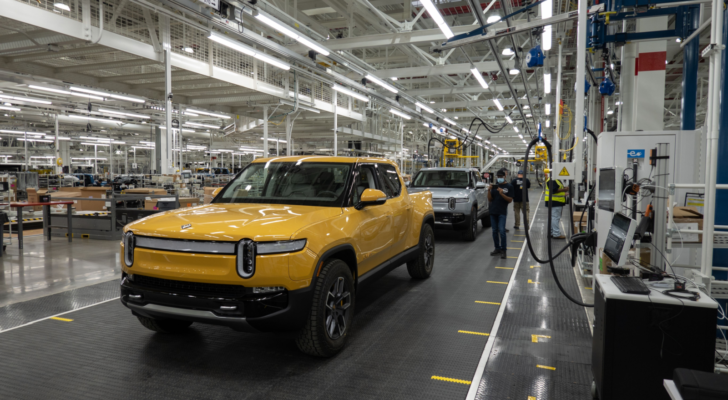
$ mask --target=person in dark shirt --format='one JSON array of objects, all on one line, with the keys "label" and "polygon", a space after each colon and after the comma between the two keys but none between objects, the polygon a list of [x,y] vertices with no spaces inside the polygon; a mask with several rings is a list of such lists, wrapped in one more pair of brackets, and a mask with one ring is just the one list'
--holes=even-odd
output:
[{"label": "person in dark shirt", "polygon": [[529,205],[528,192],[526,192],[524,198],[523,191],[524,184],[529,190],[531,185],[529,179],[524,177],[523,171],[519,170],[518,173],[517,178],[512,180],[511,185],[514,187],[515,191],[513,198],[514,202],[514,206],[515,222],[514,229],[520,229],[520,219],[522,210],[525,210],[525,219],[524,226],[529,219],[529,214],[530,210]]},{"label": "person in dark shirt", "polygon": [[507,258],[506,254],[507,240],[505,227],[506,223],[508,206],[513,200],[514,187],[505,181],[505,171],[498,171],[496,175],[496,184],[489,186],[488,193],[489,207],[495,250],[491,253],[491,257],[500,254],[502,259]]}]

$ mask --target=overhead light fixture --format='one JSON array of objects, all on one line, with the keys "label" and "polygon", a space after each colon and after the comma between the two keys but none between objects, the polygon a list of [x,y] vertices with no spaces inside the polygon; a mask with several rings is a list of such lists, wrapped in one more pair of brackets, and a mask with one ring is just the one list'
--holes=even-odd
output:
[{"label": "overhead light fixture", "polygon": [[447,39],[449,39],[454,36],[454,35],[450,28],[444,20],[442,16],[439,11],[433,3],[432,0],[421,0],[421,2],[424,6],[430,16],[433,20],[438,26],[441,30]]},{"label": "overhead light fixture", "polygon": [[607,111],[607,115],[612,115],[614,114],[614,110],[611,110],[611,109]]},{"label": "overhead light fixture", "polygon": [[510,48],[506,48],[502,51],[502,55],[509,56],[513,55],[516,53]]},{"label": "overhead light fixture", "polygon": [[69,114],[68,117],[78,119],[92,120],[96,121],[109,122],[122,122],[122,121],[114,119],[97,118],[95,117],[85,116],[81,115]]},{"label": "overhead light fixture", "polygon": [[36,99],[18,96],[14,96],[2,94],[0,94],[0,98],[21,101],[29,102],[34,103],[45,104],[49,105],[53,103],[52,102],[47,100]]},{"label": "overhead light fixture", "polygon": [[547,128],[550,127],[550,120],[546,120],[545,123],[545,124]]},{"label": "overhead light fixture", "polygon": [[518,135],[520,139],[523,139],[523,135],[521,134]]},{"label": "overhead light fixture", "polygon": [[470,71],[481,86],[483,89],[487,89],[488,85],[485,81],[481,73],[477,68],[473,66]]},{"label": "overhead light fixture", "polygon": [[111,143],[101,143],[97,142],[93,143],[87,142],[82,142],[81,145],[94,146],[103,146],[107,147],[110,146]]},{"label": "overhead light fixture", "polygon": [[396,77],[391,77],[390,79],[393,81],[397,81],[399,79]]},{"label": "overhead light fixture", "polygon": [[353,91],[347,88],[337,84],[332,85],[332,89],[360,100],[365,102],[369,102],[369,97]]},{"label": "overhead light fixture", "polygon": [[677,38],[676,41],[677,43],[681,43],[682,39],[681,38]]},{"label": "overhead light fixture", "polygon": [[509,70],[509,74],[512,75],[518,75],[520,72],[521,71],[517,68],[513,68]]},{"label": "overhead light fixture", "polygon": [[444,121],[452,125],[456,125],[456,122],[448,118],[444,118]]},{"label": "overhead light fixture", "polygon": [[322,55],[327,56],[331,53],[328,50],[307,37],[302,35],[282,24],[265,15],[258,12],[255,16],[258,20],[287,36],[290,37],[298,42]]},{"label": "overhead light fixture", "polygon": [[17,111],[21,111],[21,109],[16,107],[0,106],[0,110]]},{"label": "overhead light fixture", "polygon": [[513,124],[513,120],[509,117],[511,116],[505,116],[506,121],[511,124]]},{"label": "overhead light fixture", "polygon": [[4,133],[18,135],[30,135],[40,137],[42,137],[46,134],[39,132],[28,132],[24,131],[4,130],[0,130],[0,133]]},{"label": "overhead light fixture", "polygon": [[22,141],[31,141],[35,142],[52,143],[55,141],[53,140],[42,139],[34,138],[26,138],[28,139],[22,138],[18,138],[15,140]]},{"label": "overhead light fixture", "polygon": [[99,96],[99,98],[103,100],[106,97],[110,97],[115,99],[128,101],[138,103],[145,103],[144,99],[109,93],[97,91],[79,87],[70,87],[71,91],[79,92],[92,95]]},{"label": "overhead light fixture", "polygon": [[430,128],[429,124],[427,123],[423,123],[423,126],[427,127],[425,128]]},{"label": "overhead light fixture", "polygon": [[229,39],[215,32],[211,32],[208,38],[211,40],[230,48],[255,58],[284,70],[289,70],[290,66],[288,63],[269,56],[240,42]]},{"label": "overhead light fixture", "polygon": [[515,126],[513,127],[514,131],[518,133],[519,131],[519,129]]},{"label": "overhead light fixture", "polygon": [[194,53],[194,51],[192,47],[184,47],[183,50],[187,53]]},{"label": "overhead light fixture", "polygon": [[550,115],[551,111],[551,107],[550,103],[546,103],[545,106],[545,113],[546,115]]},{"label": "overhead light fixture", "polygon": [[371,81],[393,93],[398,93],[398,89],[397,89],[393,86],[385,82],[379,78],[370,74],[369,74],[364,78]]},{"label": "overhead light fixture", "polygon": [[526,114],[527,119],[528,118],[531,118],[532,116],[532,114],[528,113],[530,114]]},{"label": "overhead light fixture", "polygon": [[504,109],[499,100],[497,99],[493,99],[494,104],[495,104],[499,111],[503,111]]},{"label": "overhead light fixture", "polygon": [[412,118],[408,115],[402,112],[392,108],[391,110],[390,108],[390,113],[397,115],[408,120]]},{"label": "overhead light fixture", "polygon": [[97,111],[102,112],[109,113],[126,116],[145,119],[150,119],[150,116],[142,114],[132,113],[114,110],[104,109],[101,108]]},{"label": "overhead light fixture", "polygon": [[435,101],[431,101],[428,103],[432,104],[435,104]]},{"label": "overhead light fixture", "polygon": [[475,135],[475,138],[479,140],[482,140],[483,138],[477,135]]},{"label": "overhead light fixture", "polygon": [[69,137],[64,137],[58,136],[58,137],[46,135],[46,136],[43,137],[46,139],[51,139],[55,140],[56,139],[60,141],[69,141],[72,139]]},{"label": "overhead light fixture", "polygon": [[551,75],[550,73],[546,74],[545,72],[544,77],[544,93],[547,94],[551,93]]},{"label": "overhead light fixture", "polygon": [[434,113],[434,109],[431,108],[425,105],[420,102],[416,102],[415,105],[426,111],[430,113]]},{"label": "overhead light fixture", "polygon": [[523,109],[530,109],[530,106],[529,105],[525,105],[524,104]]},{"label": "overhead light fixture", "polygon": [[[201,110],[186,110],[184,115],[191,115],[190,112],[196,114],[200,114],[215,117],[224,119],[228,119],[232,117],[229,116],[210,112]],[[196,116],[198,115],[193,115]]]},{"label": "overhead light fixture", "polygon": [[[543,51],[547,51],[551,49],[552,45],[552,25],[546,25],[542,34],[541,46]],[[541,18],[546,19],[551,18],[553,14],[553,0],[547,0],[540,4]]]},{"label": "overhead light fixture", "polygon": [[494,23],[500,21],[501,19],[501,17],[497,15],[492,15],[487,18],[486,22],[490,24],[490,23]]},{"label": "overhead light fixture", "polygon": [[[194,133],[198,132],[192,129],[183,129],[173,128],[173,130],[179,130],[184,133],[186,132],[189,133]],[[166,130],[166,127],[164,126],[159,126],[160,129]]]},{"label": "overhead light fixture", "polygon": [[201,127],[213,129],[220,129],[220,127],[218,126],[208,124],[204,124],[192,122],[185,122],[184,125],[188,126]]},{"label": "overhead light fixture", "polygon": [[55,2],[54,7],[59,9],[61,10],[68,11],[70,12],[71,10],[69,6],[65,4],[61,3],[56,3]]},{"label": "overhead light fixture", "polygon": [[60,89],[53,88],[41,86],[33,85],[29,85],[29,88],[44,91],[61,94],[68,95],[73,95],[73,93],[72,92]]}]

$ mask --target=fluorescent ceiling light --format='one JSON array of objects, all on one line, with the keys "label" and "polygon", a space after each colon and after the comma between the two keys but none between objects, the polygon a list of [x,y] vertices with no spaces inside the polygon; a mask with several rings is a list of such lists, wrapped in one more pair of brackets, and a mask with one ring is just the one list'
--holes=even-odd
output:
[{"label": "fluorescent ceiling light", "polygon": [[397,115],[408,120],[412,118],[408,115],[402,112],[395,109],[390,109],[390,113]]},{"label": "fluorescent ceiling light", "polygon": [[547,128],[550,127],[550,120],[546,120],[545,123],[545,124]]},{"label": "fluorescent ceiling light", "polygon": [[427,127],[425,128],[430,128],[429,124],[427,123],[423,123],[423,126]]},{"label": "fluorescent ceiling light", "polygon": [[[57,140],[62,141],[60,140],[68,141],[72,139],[69,137],[63,137],[59,136],[58,135]],[[51,139],[55,140],[57,138],[54,136],[49,136],[47,135],[43,138],[47,139]]]},{"label": "fluorescent ceiling light", "polygon": [[515,54],[513,50],[511,48],[507,48],[502,51],[502,55],[509,56],[513,55]]},{"label": "fluorescent ceiling light", "polygon": [[366,79],[371,81],[393,93],[398,93],[398,89],[397,89],[393,86],[385,82],[379,78],[370,74],[368,74],[367,76],[366,74]]},{"label": "fluorescent ceiling light", "polygon": [[217,118],[228,119],[232,117],[226,115],[215,113],[199,110],[186,110],[184,115],[190,115],[192,114],[188,114],[188,112],[210,116],[217,117]]},{"label": "fluorescent ceiling light", "polygon": [[448,118],[444,118],[444,121],[450,124],[455,125],[457,125],[455,124],[457,123],[452,120]]},{"label": "fluorescent ceiling light", "polygon": [[488,85],[485,81],[480,72],[477,68],[473,67],[470,71],[481,86],[483,89],[487,89]]},{"label": "fluorescent ceiling light", "polygon": [[525,105],[524,104],[523,109],[528,109],[531,107],[529,105]]},{"label": "fluorescent ceiling light", "polygon": [[483,138],[477,135],[475,135],[475,138],[479,140],[482,140]]},{"label": "fluorescent ceiling light", "polygon": [[547,94],[551,93],[551,75],[550,73],[546,74],[545,72],[544,77],[544,93]]},{"label": "fluorescent ceiling light", "polygon": [[425,105],[420,102],[416,102],[415,105],[426,111],[430,113],[434,113],[434,109],[430,108],[430,107]]},{"label": "fluorescent ceiling light", "polygon": [[432,104],[435,104],[435,101],[431,101],[428,103]]},{"label": "fluorescent ceiling light", "polygon": [[607,111],[607,115],[612,115],[614,114],[614,110],[611,110],[611,109]]},{"label": "fluorescent ceiling light", "polygon": [[514,131],[518,133],[519,131],[519,129],[515,126],[513,127]]},{"label": "fluorescent ceiling light", "polygon": [[103,92],[88,89],[79,87],[73,87],[73,86],[69,88],[73,91],[99,96],[103,100],[104,97],[110,97],[116,99],[128,101],[138,103],[145,103],[144,99],[137,98],[121,95]]},{"label": "fluorescent ceiling light", "polygon": [[[544,51],[550,50],[552,46],[551,33],[552,35],[552,25],[548,25],[544,27],[544,31],[542,34],[542,39],[541,44],[543,52]],[[553,0],[547,0],[539,5],[540,9],[541,18],[544,19],[551,18],[553,14]]]},{"label": "fluorescent ceiling light", "polygon": [[501,19],[501,17],[497,15],[492,15],[487,18],[486,22],[490,24],[490,23],[494,23],[500,21]]},{"label": "fluorescent ceiling light", "polygon": [[212,31],[209,37],[209,39],[230,48],[238,51],[242,53],[253,57],[282,69],[286,70],[290,70],[290,65],[287,63],[269,56],[238,41],[236,41],[226,38],[219,34]]},{"label": "fluorescent ceiling light", "polygon": [[57,8],[61,10],[68,11],[70,12],[71,11],[69,6],[65,4],[61,3],[56,3],[55,2],[54,7]]},{"label": "fluorescent ceiling light", "polygon": [[21,109],[16,107],[0,106],[0,110],[17,111],[21,111]]},{"label": "fluorescent ceiling light", "polygon": [[521,71],[517,68],[513,68],[509,70],[509,74],[512,75],[518,75],[520,72]]},{"label": "fluorescent ceiling light", "polygon": [[498,109],[499,111],[503,111],[504,109],[502,105],[501,104],[498,99],[493,99],[493,101]]},{"label": "fluorescent ceiling light", "polygon": [[454,36],[454,35],[450,28],[444,20],[442,16],[431,0],[421,0],[421,2],[424,6],[430,16],[433,20],[438,26],[441,30],[447,39],[449,39]]},{"label": "fluorescent ceiling light", "polygon": [[215,129],[220,129],[220,127],[218,126],[208,124],[204,124],[192,122],[185,122],[184,125],[188,126],[201,127]]},{"label": "fluorescent ceiling light", "polygon": [[550,103],[546,103],[545,106],[545,113],[546,115],[550,115],[551,111],[551,107]]},{"label": "fluorescent ceiling light", "polygon": [[369,102],[369,98],[366,96],[359,93],[357,93],[347,88],[337,84],[332,85],[332,89],[360,100],[365,102]]},{"label": "fluorescent ceiling light", "polygon": [[[193,133],[197,132],[195,130],[191,129],[181,129],[182,133],[183,132]],[[166,130],[166,127],[164,126],[160,126],[160,129],[162,129]],[[172,129],[175,130],[180,130],[180,129],[174,128]]]},{"label": "fluorescent ceiling light", "polygon": [[52,102],[47,100],[35,99],[25,97],[0,94],[0,98],[7,99],[29,102],[33,103],[46,104],[52,104]]},{"label": "fluorescent ceiling light", "polygon": [[82,142],[81,145],[96,146],[105,146],[107,147],[111,144],[109,143],[97,143],[99,142],[94,143]]},{"label": "fluorescent ceiling light", "polygon": [[523,139],[523,135],[521,134],[518,135],[520,139]]},{"label": "fluorescent ceiling light", "polygon": [[528,118],[532,117],[532,114],[528,113],[530,114],[526,114],[527,119]]},{"label": "fluorescent ceiling light", "polygon": [[509,117],[511,116],[505,116],[505,120],[506,119],[508,123],[513,124],[513,120]]},{"label": "fluorescent ceiling light", "polygon": [[[270,138],[266,139],[269,141],[277,142],[275,141],[282,143],[287,143],[287,141],[285,140],[280,140],[268,137]],[[265,138],[263,137],[259,138],[262,140],[265,140]]]},{"label": "fluorescent ceiling light", "polygon": [[396,77],[391,77],[390,79],[393,81],[397,81],[399,79]]},{"label": "fluorescent ceiling light", "polygon": [[42,139],[32,138],[25,139],[23,138],[18,138],[15,140],[22,141],[28,141],[39,142],[48,143],[52,143],[55,141],[53,140]]},{"label": "fluorescent ceiling light", "polygon": [[267,25],[299,42],[320,54],[327,56],[331,53],[328,50],[307,37],[302,35],[280,23],[263,14],[258,13],[256,16],[257,19]]},{"label": "fluorescent ceiling light", "polygon": [[72,95],[73,93],[64,90],[46,87],[39,86],[35,85],[29,85],[29,88],[50,92],[68,95]]},{"label": "fluorescent ceiling light", "polygon": [[102,109],[101,108],[97,111],[101,112],[110,113],[114,114],[127,116],[145,119],[150,119],[150,116],[142,114],[131,113],[127,112],[119,111],[116,110]]},{"label": "fluorescent ceiling light", "polygon": [[68,117],[78,119],[82,119],[98,121],[107,122],[122,122],[122,121],[114,119],[97,118],[93,117],[85,116],[81,115],[69,114]]}]

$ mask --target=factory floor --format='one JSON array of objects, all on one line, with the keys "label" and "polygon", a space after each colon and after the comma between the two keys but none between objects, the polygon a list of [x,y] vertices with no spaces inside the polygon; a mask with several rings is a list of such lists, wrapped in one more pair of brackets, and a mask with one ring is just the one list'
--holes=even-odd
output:
[{"label": "factory floor", "polygon": [[[550,268],[534,261],[527,248],[524,230],[514,230],[512,208],[508,220],[508,259],[490,256],[493,246],[492,229],[480,227],[476,242],[466,242],[458,232],[436,231],[436,261],[431,279],[412,281],[404,268],[398,268],[358,294],[355,325],[344,350],[332,359],[311,358],[299,352],[289,334],[253,334],[237,332],[225,327],[196,324],[185,335],[158,335],[144,328],[118,300],[118,241],[79,239],[70,244],[61,239],[45,242],[42,236],[27,237],[22,255],[13,242],[0,262],[0,385],[2,398],[15,399],[87,398],[284,399],[376,398],[437,399],[591,399],[591,335],[585,310],[569,302],[556,288]],[[532,244],[539,258],[546,258],[546,212],[540,191],[531,190]],[[588,290],[575,276],[565,253],[556,260],[555,268],[562,284],[573,296]],[[564,240],[552,243],[555,251],[566,245]]]}]

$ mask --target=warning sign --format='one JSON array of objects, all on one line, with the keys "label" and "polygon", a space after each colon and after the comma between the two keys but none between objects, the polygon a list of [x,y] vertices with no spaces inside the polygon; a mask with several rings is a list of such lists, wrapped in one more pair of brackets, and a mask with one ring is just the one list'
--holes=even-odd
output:
[{"label": "warning sign", "polygon": [[556,162],[552,164],[552,168],[551,170],[554,178],[558,178],[560,180],[575,180],[575,162]]}]

